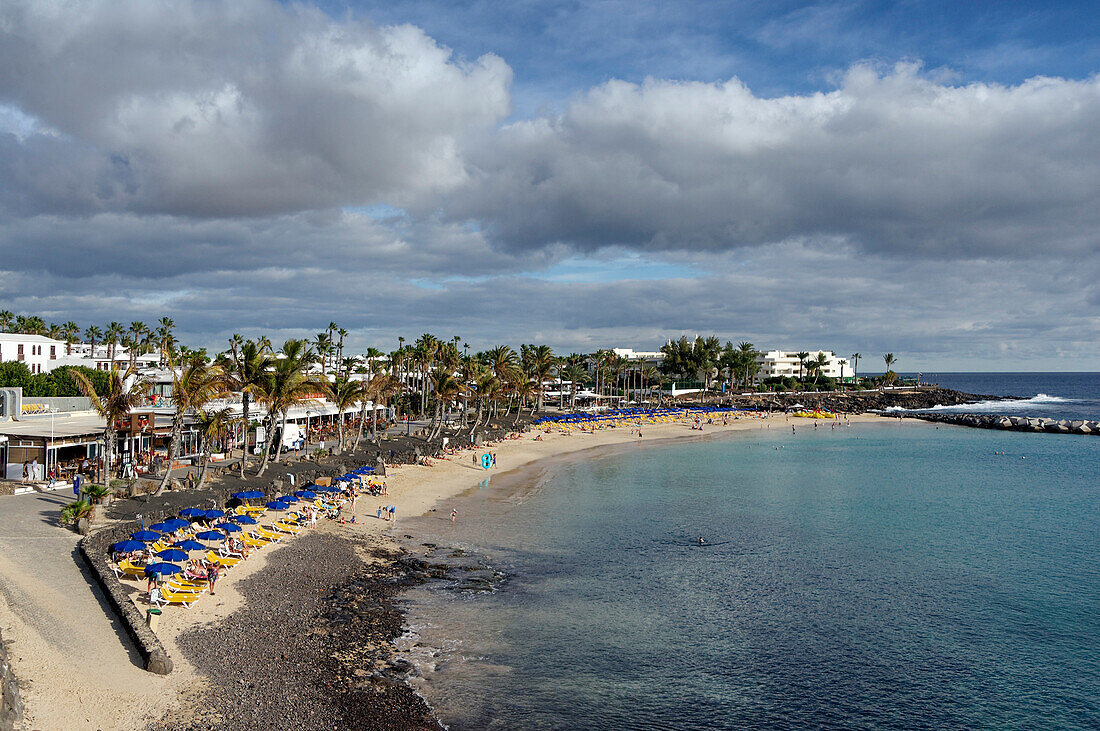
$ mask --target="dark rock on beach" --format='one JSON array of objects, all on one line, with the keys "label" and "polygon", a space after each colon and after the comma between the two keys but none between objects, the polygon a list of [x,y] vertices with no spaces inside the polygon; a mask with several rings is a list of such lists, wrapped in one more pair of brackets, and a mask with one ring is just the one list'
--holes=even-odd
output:
[{"label": "dark rock on beach", "polygon": [[[208,679],[208,689],[194,706],[175,716],[187,716],[187,721],[164,720],[151,728],[175,731],[209,729],[442,729],[422,699],[402,680],[411,667],[393,657],[392,640],[402,633],[404,619],[392,600],[410,582],[399,552],[373,545],[365,541],[317,531],[274,550],[266,567],[239,585],[247,603],[219,625],[196,628],[178,638],[187,659]],[[366,565],[358,554],[368,550],[376,561]]]}]

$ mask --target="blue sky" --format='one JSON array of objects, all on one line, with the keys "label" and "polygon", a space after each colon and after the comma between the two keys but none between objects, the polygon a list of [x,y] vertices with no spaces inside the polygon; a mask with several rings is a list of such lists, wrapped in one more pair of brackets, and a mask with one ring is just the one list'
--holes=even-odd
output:
[{"label": "blue sky", "polygon": [[0,305],[15,312],[86,325],[174,317],[184,341],[218,350],[231,334],[310,337],[334,319],[351,331],[349,347],[379,346],[425,332],[461,333],[473,346],[539,341],[568,352],[618,345],[648,350],[682,334],[708,333],[769,348],[897,353],[911,370],[1091,370],[1100,357],[1100,5],[1095,2],[438,2],[423,0],[282,3],[275,0],[76,0],[63,8],[38,0],[0,3]]},{"label": "blue sky", "polygon": [[945,2],[936,0],[900,2],[655,2],[651,0],[623,0],[583,2],[515,2],[399,0],[325,3],[326,11],[337,17],[352,13],[384,24],[413,23],[468,60],[489,52],[503,56],[514,69],[517,113],[527,115],[542,105],[559,106],[571,95],[613,78],[639,82],[648,77],[718,82],[736,76],[762,96],[801,94],[831,87],[836,75],[859,61],[891,65],[900,60],[917,60],[930,70],[942,70],[958,80],[1012,84],[1037,75],[1085,78],[1100,68],[1100,13],[1095,2]]}]

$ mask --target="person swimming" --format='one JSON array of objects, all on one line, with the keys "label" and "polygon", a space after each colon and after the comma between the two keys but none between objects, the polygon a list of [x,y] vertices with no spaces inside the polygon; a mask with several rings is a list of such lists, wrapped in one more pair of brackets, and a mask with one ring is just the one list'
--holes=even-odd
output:
[{"label": "person swimming", "polygon": [[705,541],[703,537],[699,537],[698,540],[698,544],[701,545],[705,544]]}]

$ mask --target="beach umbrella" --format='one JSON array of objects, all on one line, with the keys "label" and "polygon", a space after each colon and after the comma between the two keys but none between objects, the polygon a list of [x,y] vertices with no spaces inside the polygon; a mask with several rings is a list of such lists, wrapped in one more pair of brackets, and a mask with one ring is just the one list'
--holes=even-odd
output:
[{"label": "beach umbrella", "polygon": [[145,548],[145,544],[139,540],[123,540],[112,545],[111,550],[117,553],[126,553],[143,550]]},{"label": "beach umbrella", "polygon": [[180,511],[180,516],[185,518],[200,517],[205,517],[206,511],[202,509],[196,508],[187,508]]},{"label": "beach umbrella", "polygon": [[182,571],[182,568],[176,564],[160,562],[160,563],[151,564],[145,567],[145,574],[170,575]]},{"label": "beach umbrella", "polygon": [[278,498],[278,501],[290,504],[291,503],[299,502],[299,498],[292,495],[288,495],[286,496],[282,496]]},{"label": "beach umbrella", "polygon": [[249,491],[245,491],[234,493],[231,497],[241,500],[245,500],[260,499],[264,497],[264,493],[260,491],[251,490]]},{"label": "beach umbrella", "polygon": [[156,556],[164,561],[174,562],[187,560],[188,556],[187,552],[179,549],[171,548],[156,553]]},{"label": "beach umbrella", "polygon": [[188,527],[190,524],[188,521],[177,518],[173,518],[163,522],[168,528],[169,532],[182,528]]},{"label": "beach umbrella", "polygon": [[315,493],[308,490],[302,490],[295,492],[296,496],[303,499],[313,499],[317,496]]},{"label": "beach umbrella", "polygon": [[196,536],[196,538],[206,541],[221,540],[225,539],[225,535],[222,532],[214,530],[200,532]]},{"label": "beach umbrella", "polygon": [[136,541],[150,542],[158,540],[161,537],[159,533],[148,530],[142,530],[132,534],[131,538]]},{"label": "beach umbrella", "polygon": [[151,531],[156,531],[162,533],[169,532],[173,529],[168,526],[166,522],[160,522],[152,524],[147,529]]},{"label": "beach umbrella", "polygon": [[339,490],[338,488],[331,486],[315,486],[315,492],[322,492],[329,493],[338,492]]},{"label": "beach umbrella", "polygon": [[217,519],[225,517],[225,512],[221,510],[215,509],[205,510],[205,517],[212,519]]},{"label": "beach umbrella", "polygon": [[278,511],[281,510],[285,510],[289,508],[289,506],[287,503],[278,501],[267,502],[266,506],[267,508]]},{"label": "beach umbrella", "polygon": [[173,548],[187,551],[206,550],[206,546],[199,542],[191,539],[186,539],[173,544]]},{"label": "beach umbrella", "polygon": [[232,523],[220,523],[215,526],[215,528],[229,532],[236,532],[241,530],[240,526]]},{"label": "beach umbrella", "polygon": [[250,516],[244,515],[237,515],[230,518],[234,523],[245,525],[255,525],[259,522]]}]

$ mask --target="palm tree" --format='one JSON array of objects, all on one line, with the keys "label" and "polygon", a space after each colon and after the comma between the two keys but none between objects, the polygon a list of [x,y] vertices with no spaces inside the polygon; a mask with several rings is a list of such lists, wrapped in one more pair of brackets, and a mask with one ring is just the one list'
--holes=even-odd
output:
[{"label": "palm tree", "polygon": [[816,389],[817,383],[822,371],[828,364],[828,358],[824,353],[819,351],[815,359],[810,361],[809,365],[815,375],[813,383]]},{"label": "palm tree", "polygon": [[[497,380],[497,387],[513,379],[519,367],[519,361],[516,353],[509,345],[500,345],[489,351],[488,365],[491,373]],[[495,400],[490,405],[490,418],[495,415]]]},{"label": "palm tree", "polygon": [[201,488],[205,481],[214,444],[224,444],[231,432],[235,419],[229,406],[216,411],[198,410],[196,416],[202,443],[202,457],[201,466],[196,486]]},{"label": "palm tree", "polygon": [[850,354],[850,358],[853,364],[853,377],[858,387],[858,362],[862,355],[858,352]]},{"label": "palm tree", "polygon": [[168,362],[175,341],[172,332],[175,326],[174,321],[166,316],[160,319],[156,334],[160,351],[160,364],[163,365]]},{"label": "palm tree", "polygon": [[588,373],[584,366],[578,362],[574,362],[568,364],[562,373],[563,377],[571,382],[570,409],[575,408],[576,397],[578,384],[587,378]]},{"label": "palm tree", "polygon": [[[339,339],[337,347],[337,358],[339,362],[343,357],[344,343],[345,338],[349,333],[347,330],[341,327],[342,328],[337,328],[336,332],[339,336]],[[345,374],[348,372],[345,369]]]},{"label": "palm tree", "polygon": [[232,361],[236,362],[238,358],[238,353],[244,342],[244,338],[238,333],[234,333],[228,340],[232,357]]},{"label": "palm tree", "polygon": [[8,333],[14,321],[15,315],[11,311],[5,310],[0,310],[0,332]]},{"label": "palm tree", "polygon": [[444,410],[446,405],[457,400],[464,390],[462,383],[455,377],[450,369],[441,367],[436,369],[431,376],[431,384],[435,399],[435,406],[428,436],[429,441],[437,437],[442,429]]},{"label": "palm tree", "polygon": [[[287,413],[293,407],[303,403],[312,402],[314,394],[324,389],[327,379],[323,382],[310,378],[305,371],[315,362],[316,357],[305,340],[291,339],[286,341],[281,350],[282,358],[276,360],[268,376],[267,400],[268,410],[267,419],[273,435],[276,418],[280,420],[281,431],[285,434]],[[262,475],[270,460],[271,449],[267,447],[257,475]],[[276,443],[275,462],[280,461],[283,441],[281,437]]]},{"label": "palm tree", "polygon": [[273,358],[262,349],[259,343],[249,340],[241,345],[228,371],[229,379],[227,384],[229,388],[242,394],[242,412],[243,434],[242,454],[240,466],[240,477],[244,479],[248,452],[250,422],[249,415],[250,403],[254,400],[265,404],[267,400],[266,388],[268,373],[274,362]]},{"label": "palm tree", "polygon": [[131,369],[123,373],[113,363],[109,372],[105,393],[97,394],[94,386],[86,375],[75,369],[69,370],[76,386],[86,398],[90,399],[93,410],[106,419],[105,432],[105,475],[104,484],[109,486],[117,437],[118,422],[128,417],[133,407],[140,405],[151,387],[151,383]]},{"label": "palm tree", "polygon": [[327,362],[333,349],[332,346],[331,335],[324,332],[319,332],[312,344],[320,360],[322,376],[327,378]]},{"label": "palm tree", "polygon": [[533,349],[532,356],[531,370],[530,374],[537,384],[538,393],[537,398],[537,410],[541,411],[543,407],[544,393],[543,383],[549,376],[551,372],[558,364],[559,360],[548,345],[539,345]]},{"label": "palm tree", "polygon": [[796,352],[796,355],[799,361],[799,381],[801,382],[803,378],[803,371],[805,367],[807,361],[809,357],[809,353],[804,351]]},{"label": "palm tree", "polygon": [[74,321],[68,321],[62,325],[62,333],[64,340],[66,343],[66,355],[71,355],[71,346],[78,340],[80,328]]},{"label": "palm tree", "polygon": [[62,326],[60,325],[51,323],[48,327],[47,332],[47,337],[56,340],[60,340],[62,337]]},{"label": "palm tree", "polygon": [[[893,353],[885,353],[883,357],[886,367],[886,372],[883,377],[883,390],[888,383],[894,381],[890,376],[892,372],[892,366],[897,360]],[[896,378],[896,373],[893,373],[894,377]]]},{"label": "palm tree", "polygon": [[[839,359],[837,362],[839,366],[840,374],[840,380],[842,383],[844,379],[843,375],[844,369],[848,364],[848,361],[844,359]],[[844,390],[842,387],[840,390]]]},{"label": "palm tree", "polygon": [[125,332],[124,326],[118,322],[111,322],[106,329],[104,335],[104,341],[108,346],[108,358],[113,364],[116,347]]},{"label": "palm tree", "polygon": [[172,398],[176,412],[174,417],[170,436],[168,462],[161,482],[154,496],[162,494],[169,482],[172,467],[178,459],[184,418],[190,412],[198,412],[203,410],[209,401],[227,394],[225,375],[219,367],[209,365],[203,357],[192,357],[181,369],[178,374],[173,367],[172,382]]},{"label": "palm tree", "polygon": [[90,341],[90,353],[92,358],[95,359],[95,347],[97,339],[101,337],[102,333],[98,327],[93,325],[85,329],[84,337]]},{"label": "palm tree", "polygon": [[358,402],[363,402],[365,389],[362,381],[350,380],[345,376],[337,375],[334,381],[330,383],[325,381],[323,385],[323,391],[329,401],[333,403],[337,409],[338,423],[338,443],[340,451],[343,451],[345,440],[345,412]]}]

